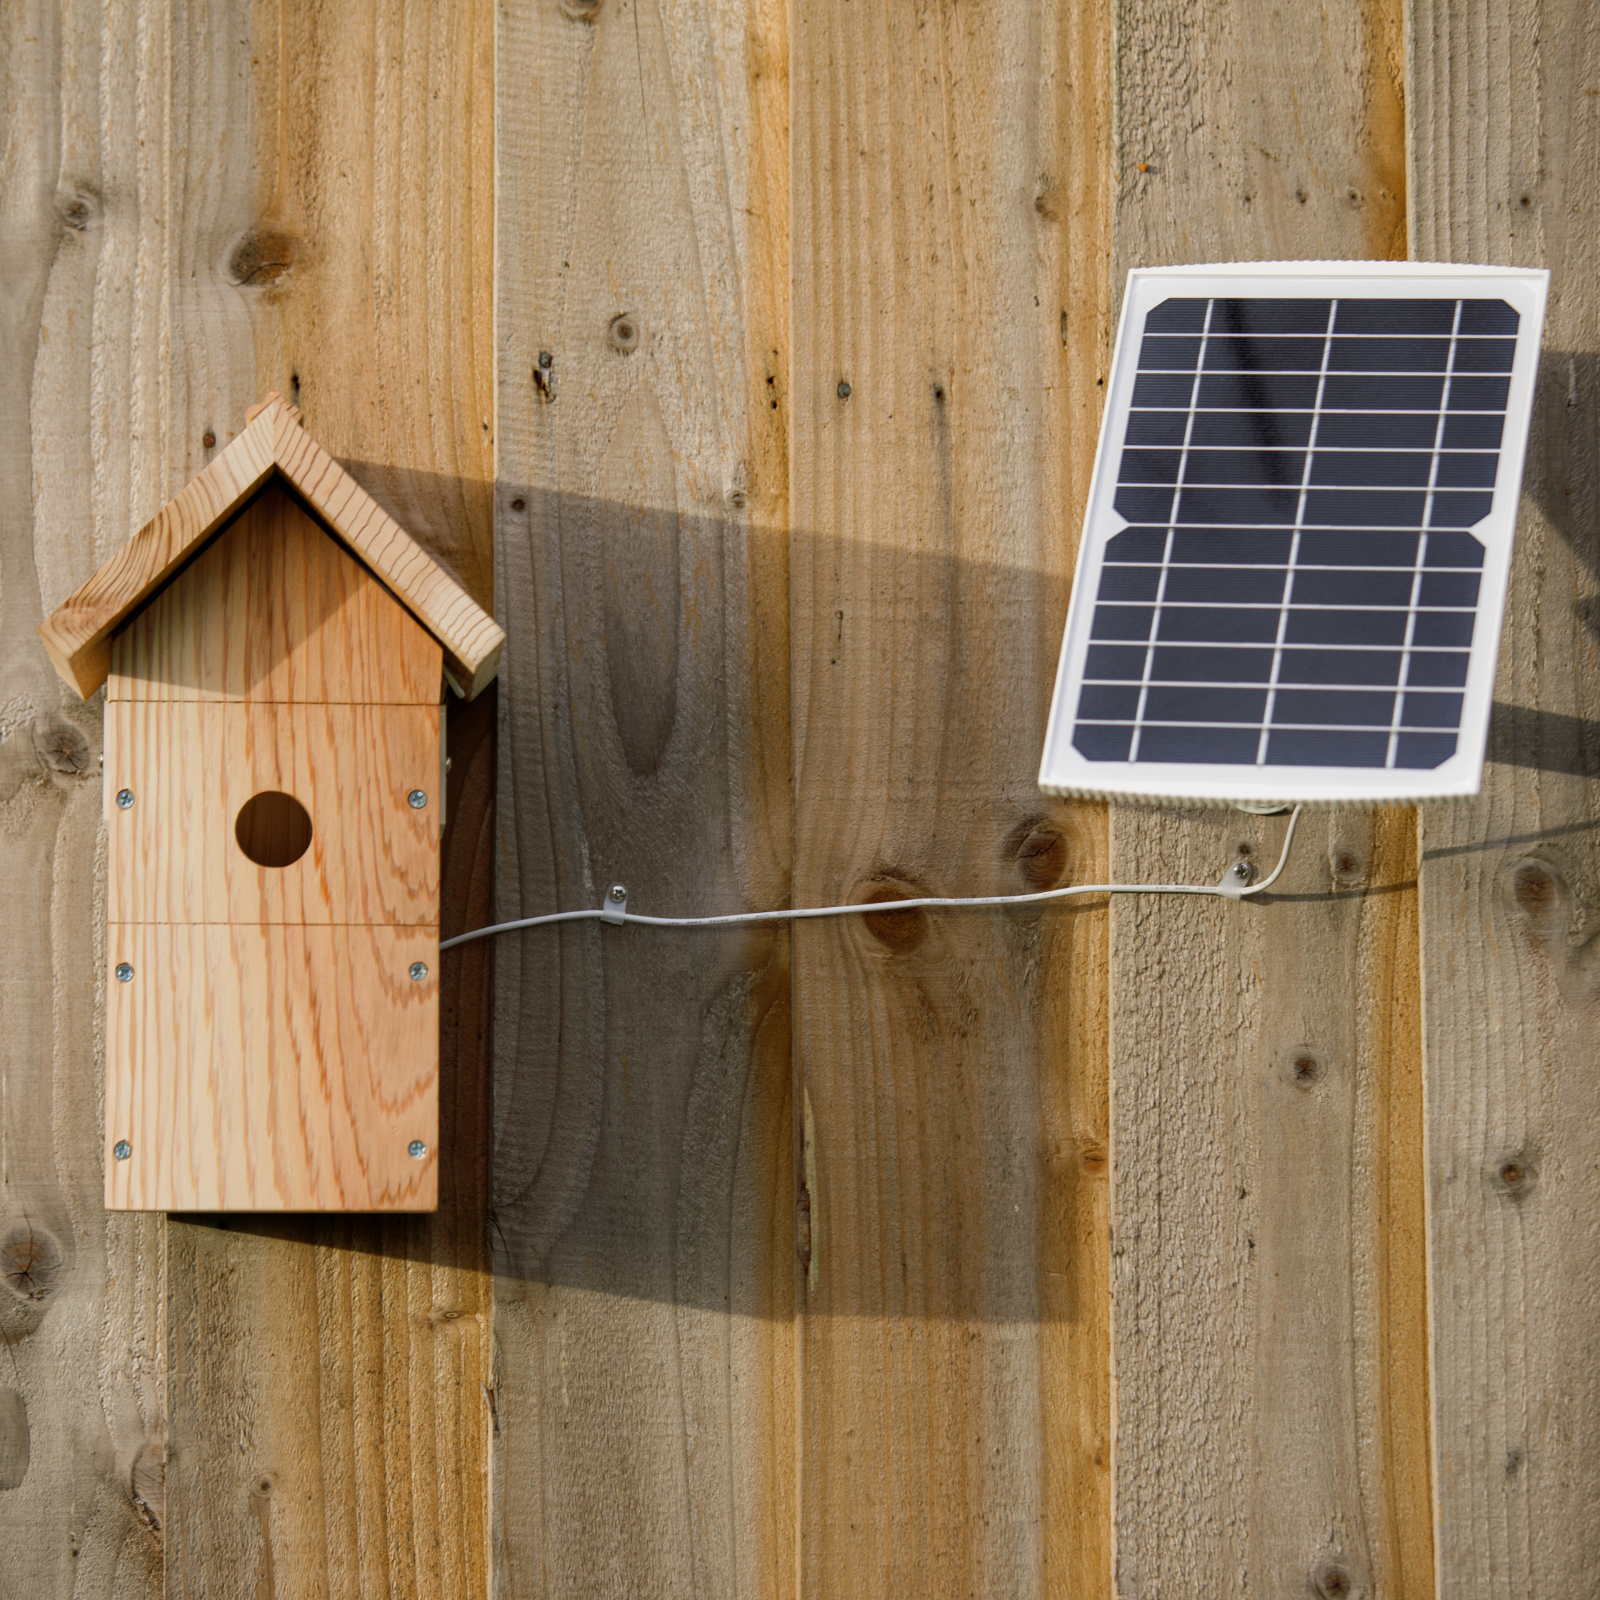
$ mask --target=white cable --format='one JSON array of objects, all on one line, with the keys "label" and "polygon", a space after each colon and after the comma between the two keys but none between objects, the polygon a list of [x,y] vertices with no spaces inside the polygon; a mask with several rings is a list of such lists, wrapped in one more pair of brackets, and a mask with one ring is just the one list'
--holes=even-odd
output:
[{"label": "white cable", "polygon": [[1156,884],[1096,884],[1072,886],[1024,894],[970,897],[929,897],[845,905],[774,910],[699,917],[661,917],[597,908],[541,915],[487,926],[441,942],[442,951],[465,943],[516,930],[559,923],[598,920],[619,924],[680,928],[745,925],[773,922],[899,912],[915,909],[947,909],[1025,905],[1076,896],[1103,894],[1178,894],[1212,896],[1235,900],[1258,894],[1269,888],[1284,871],[1302,808],[1297,804],[1291,814],[1278,863],[1271,874],[1259,883],[1238,888],[1220,885]]}]

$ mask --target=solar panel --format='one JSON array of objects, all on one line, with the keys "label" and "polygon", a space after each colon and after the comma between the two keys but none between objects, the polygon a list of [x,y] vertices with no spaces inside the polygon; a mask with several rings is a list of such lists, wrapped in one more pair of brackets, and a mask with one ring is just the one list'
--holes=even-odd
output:
[{"label": "solar panel", "polygon": [[1047,792],[1215,801],[1392,802],[1478,793],[1548,282],[1544,271],[1386,263],[1298,263],[1135,270],[1129,278],[1040,778]]}]

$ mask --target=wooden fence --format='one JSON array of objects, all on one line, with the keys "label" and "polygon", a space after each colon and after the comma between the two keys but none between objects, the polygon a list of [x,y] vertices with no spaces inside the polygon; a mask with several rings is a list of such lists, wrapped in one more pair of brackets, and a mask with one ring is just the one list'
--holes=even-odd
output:
[{"label": "wooden fence", "polygon": [[[1596,1071],[1600,357],[1600,11],[1574,0],[411,0],[0,0],[0,507],[0,1595],[257,1596],[1583,1596],[1600,1561],[1600,1071]],[[63,698],[35,624],[211,456],[268,387],[504,620],[510,639],[498,694],[452,713],[446,931],[505,915],[593,904],[617,880],[638,910],[687,912],[1217,874],[1238,852],[1275,853],[1282,819],[1057,803],[1034,784],[1123,274],[1134,264],[1402,256],[1550,266],[1553,291],[1484,796],[1457,807],[1313,815],[1282,891],[1253,906],[1154,899],[1022,913],[906,914],[778,932],[535,931],[452,956],[445,971],[442,1209],[423,1219],[108,1216],[101,1210],[101,705]]]}]

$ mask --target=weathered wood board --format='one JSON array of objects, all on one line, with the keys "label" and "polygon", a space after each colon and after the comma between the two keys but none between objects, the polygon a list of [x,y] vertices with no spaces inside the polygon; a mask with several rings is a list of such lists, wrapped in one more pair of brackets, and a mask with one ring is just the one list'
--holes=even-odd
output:
[{"label": "weathered wood board", "polygon": [[[1104,812],[1042,799],[1035,774],[1103,388],[1108,301],[1105,193],[1107,8],[1046,5],[977,10],[836,1],[797,7],[791,64],[793,255],[792,586],[796,904],[1035,890],[1104,873]],[[805,1268],[801,1294],[799,1582],[804,1595],[1091,1594],[1105,1589],[1105,1366],[1103,906],[1034,912],[900,913],[795,928],[794,992]]]},{"label": "weathered wood board", "polygon": [[[1431,1587],[1426,1419],[1413,835],[1406,812],[1332,813],[1308,817],[1281,888],[1251,905],[1170,898],[1120,899],[1112,904],[1112,1280],[1116,1592],[1153,1598],[1198,1593],[1428,1594]],[[1399,7],[1345,1],[1305,15],[1265,3],[1217,8],[1136,5],[1118,11],[1113,270],[1188,261],[1401,255],[1405,211]],[[1216,882],[1240,853],[1270,867],[1285,823],[1230,812],[1112,809],[1112,873],[1117,881]]]},{"label": "weathered wood board", "polygon": [[1463,8],[1412,0],[1407,21],[1413,256],[1548,267],[1553,276],[1483,793],[1477,802],[1424,812],[1421,843],[1430,1285],[1439,1594],[1466,1597],[1589,1593],[1600,1554],[1600,1372],[1595,1342],[1600,1281],[1600,1084],[1596,1077],[1594,922],[1600,879],[1595,843],[1599,789],[1596,572],[1600,569],[1600,297],[1595,278],[1600,232],[1600,17],[1586,4],[1491,4]]}]

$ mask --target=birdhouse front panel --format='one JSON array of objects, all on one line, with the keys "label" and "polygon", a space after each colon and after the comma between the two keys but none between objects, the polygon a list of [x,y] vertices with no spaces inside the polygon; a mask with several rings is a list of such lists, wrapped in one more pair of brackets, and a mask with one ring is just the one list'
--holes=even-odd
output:
[{"label": "birdhouse front panel", "polygon": [[432,1210],[436,1204],[439,868],[443,805],[440,645],[279,479],[273,479],[111,637],[105,747],[108,884],[107,1204],[110,1208],[184,1210]]}]

